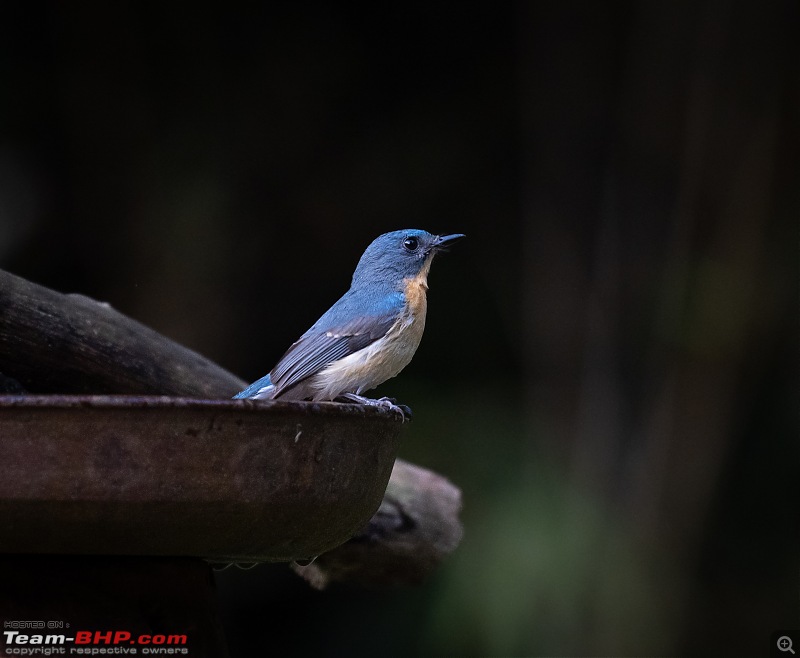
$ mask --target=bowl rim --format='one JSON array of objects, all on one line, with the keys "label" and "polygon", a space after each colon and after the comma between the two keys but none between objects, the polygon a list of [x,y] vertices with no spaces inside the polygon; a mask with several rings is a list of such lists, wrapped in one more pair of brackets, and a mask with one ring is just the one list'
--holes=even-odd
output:
[{"label": "bowl rim", "polygon": [[99,409],[189,409],[227,411],[267,414],[297,414],[317,416],[349,417],[353,416],[403,422],[399,416],[386,408],[355,403],[241,399],[188,397],[182,396],[118,394],[0,394],[0,413],[4,409],[72,409],[76,408]]}]

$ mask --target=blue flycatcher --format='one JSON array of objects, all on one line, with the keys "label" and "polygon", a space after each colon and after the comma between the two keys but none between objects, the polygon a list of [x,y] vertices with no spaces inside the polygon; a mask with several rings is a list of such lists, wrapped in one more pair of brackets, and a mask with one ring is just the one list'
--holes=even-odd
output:
[{"label": "blue flycatcher", "polygon": [[396,405],[390,398],[373,399],[362,397],[362,393],[397,375],[411,360],[419,345],[425,327],[427,279],[433,256],[465,235],[457,234],[438,236],[416,228],[385,233],[372,242],[362,256],[353,275],[350,289],[307,331],[288,350],[269,373],[237,394],[234,398],[329,401],[338,400],[388,407],[406,415],[408,408]]}]

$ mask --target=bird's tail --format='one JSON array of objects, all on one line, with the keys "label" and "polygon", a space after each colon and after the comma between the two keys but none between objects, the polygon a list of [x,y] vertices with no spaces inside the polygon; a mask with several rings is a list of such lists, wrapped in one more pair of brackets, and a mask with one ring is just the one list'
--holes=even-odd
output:
[{"label": "bird's tail", "polygon": [[268,374],[250,385],[245,389],[235,395],[232,399],[272,399],[273,397],[272,392],[275,388],[271,381],[269,374]]}]

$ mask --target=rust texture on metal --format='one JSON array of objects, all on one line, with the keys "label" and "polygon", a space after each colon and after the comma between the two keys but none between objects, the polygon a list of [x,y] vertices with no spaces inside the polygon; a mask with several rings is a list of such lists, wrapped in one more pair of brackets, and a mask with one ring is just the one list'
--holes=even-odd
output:
[{"label": "rust texture on metal", "polygon": [[0,396],[0,553],[155,555],[179,555],[226,561],[277,561],[316,556],[345,542],[367,522],[380,505],[396,456],[402,423],[398,417],[384,410],[349,404],[235,401],[164,397],[112,396]]}]

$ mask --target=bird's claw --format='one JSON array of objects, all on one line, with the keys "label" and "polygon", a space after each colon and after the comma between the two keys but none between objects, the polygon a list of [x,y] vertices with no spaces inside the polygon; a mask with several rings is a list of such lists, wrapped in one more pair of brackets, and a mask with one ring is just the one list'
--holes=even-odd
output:
[{"label": "bird's claw", "polygon": [[352,393],[347,393],[339,396],[338,400],[349,402],[354,402],[370,406],[374,406],[384,408],[396,413],[400,414],[403,422],[410,421],[413,415],[411,409],[406,405],[398,405],[396,399],[385,397],[378,399],[368,398]]},{"label": "bird's claw", "polygon": [[387,397],[383,397],[374,401],[379,404],[378,405],[400,414],[402,418],[403,422],[411,420],[413,415],[410,406],[398,404],[396,399]]}]

